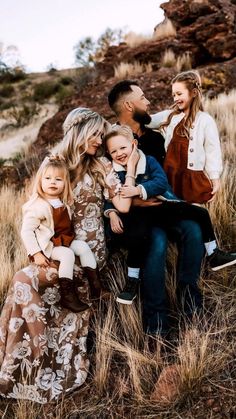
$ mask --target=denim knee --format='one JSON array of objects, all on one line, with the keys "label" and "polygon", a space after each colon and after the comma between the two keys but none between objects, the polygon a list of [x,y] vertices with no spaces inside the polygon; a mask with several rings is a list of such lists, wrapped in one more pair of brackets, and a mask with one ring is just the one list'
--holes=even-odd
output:
[{"label": "denim knee", "polygon": [[149,253],[151,252],[153,258],[154,253],[157,257],[165,258],[164,259],[165,261],[168,243],[167,235],[165,231],[160,228],[156,227],[152,228],[150,244],[150,249]]},{"label": "denim knee", "polygon": [[183,220],[178,223],[177,230],[179,230],[181,234],[183,240],[192,242],[199,252],[201,252],[203,257],[205,250],[202,232],[201,228],[197,222],[189,220]]}]

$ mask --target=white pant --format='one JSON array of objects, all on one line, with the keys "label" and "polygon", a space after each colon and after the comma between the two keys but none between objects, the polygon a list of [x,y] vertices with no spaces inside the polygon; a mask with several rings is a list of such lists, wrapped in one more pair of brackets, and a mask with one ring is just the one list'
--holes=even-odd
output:
[{"label": "white pant", "polygon": [[78,240],[73,240],[70,247],[61,246],[57,246],[53,248],[51,256],[52,259],[60,262],[59,271],[59,278],[68,278],[73,279],[73,271],[75,259],[75,255],[80,257],[82,267],[87,267],[96,268],[96,260],[94,255],[89,246],[86,242]]}]

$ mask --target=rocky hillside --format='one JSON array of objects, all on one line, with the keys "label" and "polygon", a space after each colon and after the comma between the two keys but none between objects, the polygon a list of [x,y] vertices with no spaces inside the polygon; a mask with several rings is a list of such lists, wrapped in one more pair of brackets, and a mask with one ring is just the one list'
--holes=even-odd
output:
[{"label": "rocky hillside", "polygon": [[[134,69],[137,63],[144,67],[142,72],[124,74],[122,78],[137,78],[151,103],[151,110],[154,111],[162,109],[171,103],[169,82],[179,69],[186,69],[190,66],[199,70],[202,77],[203,87],[203,93],[211,97],[221,92],[227,92],[236,86],[236,0],[186,0],[182,2],[178,0],[171,0],[167,3],[163,3],[161,6],[165,13],[165,21],[156,27],[155,33],[161,32],[166,21],[171,21],[174,30],[164,36],[157,36],[134,47],[130,47],[126,42],[116,46],[110,47],[103,62],[97,64],[95,69],[84,70],[82,81],[80,81],[75,94],[66,98],[56,114],[45,122],[40,129],[36,140],[32,145],[30,151],[31,156],[36,154],[38,162],[50,147],[62,138],[62,123],[69,111],[73,108],[79,106],[88,107],[100,112],[108,120],[113,121],[114,117],[107,104],[107,94],[111,87],[119,80],[114,75],[114,68],[126,64],[133,65]],[[7,166],[1,167],[1,174],[2,182],[8,182],[14,179],[14,183],[30,175],[30,171],[25,169],[25,161],[20,161],[12,167]],[[168,61],[165,57],[167,53],[173,57]],[[183,63],[178,67],[177,62]]]}]

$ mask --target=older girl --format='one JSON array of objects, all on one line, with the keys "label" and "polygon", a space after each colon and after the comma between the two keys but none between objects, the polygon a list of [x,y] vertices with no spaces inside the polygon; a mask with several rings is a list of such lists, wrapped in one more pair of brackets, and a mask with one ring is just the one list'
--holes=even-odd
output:
[{"label": "older girl", "polygon": [[218,131],[215,121],[209,114],[203,111],[201,91],[201,80],[197,71],[191,70],[178,74],[172,81],[172,93],[174,101],[174,106],[170,109],[156,114],[152,116],[151,128],[159,128],[164,136],[165,140],[165,145],[167,152],[164,164],[164,168],[167,174],[170,183],[176,195],[189,202],[201,204],[212,200],[219,189],[220,183],[220,177],[222,170],[222,161],[221,150]]}]

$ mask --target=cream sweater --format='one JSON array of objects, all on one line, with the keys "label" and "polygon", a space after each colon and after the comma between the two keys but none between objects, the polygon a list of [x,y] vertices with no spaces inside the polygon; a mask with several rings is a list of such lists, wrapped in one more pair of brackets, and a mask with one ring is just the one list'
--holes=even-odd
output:
[{"label": "cream sweater", "polygon": [[[188,152],[188,159],[187,168],[191,170],[200,170],[205,172],[210,179],[218,179],[222,172],[222,156],[218,130],[214,119],[206,112],[199,111],[196,116],[192,129],[190,129],[190,134]],[[173,116],[168,127],[161,131],[165,139],[165,148],[167,149],[172,138],[174,129],[184,116],[184,112]],[[152,120],[148,127],[157,130],[161,123],[165,122],[171,111],[169,109],[152,115]]]},{"label": "cream sweater", "polygon": [[[25,246],[28,255],[31,256],[38,252],[42,251],[46,257],[50,257],[54,246],[51,240],[54,234],[54,229],[53,214],[51,205],[45,200],[36,194],[35,194],[24,204],[22,210],[23,214],[23,218],[21,232],[21,237]],[[69,207],[67,207],[69,215],[71,216]]]}]

